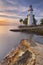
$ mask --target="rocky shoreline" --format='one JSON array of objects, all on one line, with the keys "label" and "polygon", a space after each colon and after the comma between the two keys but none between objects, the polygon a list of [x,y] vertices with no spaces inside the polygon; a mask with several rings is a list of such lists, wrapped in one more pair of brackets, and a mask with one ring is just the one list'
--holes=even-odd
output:
[{"label": "rocky shoreline", "polygon": [[[43,50],[42,52],[43,46],[40,44],[36,43],[34,47],[33,45],[35,44],[33,43],[31,43],[27,40],[21,40],[20,44],[18,46],[15,50],[11,50],[13,51],[11,52],[1,61],[0,65],[43,65]],[[41,59],[41,63],[40,61]]]},{"label": "rocky shoreline", "polygon": [[19,45],[15,50],[11,50],[13,51],[11,52],[1,61],[0,65],[35,65],[36,63],[36,62],[38,55],[38,51],[27,41],[29,40],[22,40]]}]

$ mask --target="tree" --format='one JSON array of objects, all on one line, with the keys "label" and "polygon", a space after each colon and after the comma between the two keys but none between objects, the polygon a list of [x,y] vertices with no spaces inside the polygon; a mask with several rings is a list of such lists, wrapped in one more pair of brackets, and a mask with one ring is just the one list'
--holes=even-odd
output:
[{"label": "tree", "polygon": [[[28,18],[23,19],[25,20],[21,19],[20,18],[20,22],[26,25],[28,24]],[[36,25],[37,21],[35,18],[35,15],[33,15],[33,25]]]},{"label": "tree", "polygon": [[[35,18],[35,15],[33,15],[33,25],[36,25],[37,21]],[[23,22],[26,26],[28,23],[28,18],[25,18]]]},{"label": "tree", "polygon": [[33,15],[33,25],[36,25],[37,21],[35,18],[35,15]]},{"label": "tree", "polygon": [[43,25],[43,19],[40,20],[41,23],[39,24]]},{"label": "tree", "polygon": [[25,18],[23,22],[23,24],[27,25],[28,19],[29,18]]},{"label": "tree", "polygon": [[20,23],[24,22],[23,21],[23,19],[20,19]]}]

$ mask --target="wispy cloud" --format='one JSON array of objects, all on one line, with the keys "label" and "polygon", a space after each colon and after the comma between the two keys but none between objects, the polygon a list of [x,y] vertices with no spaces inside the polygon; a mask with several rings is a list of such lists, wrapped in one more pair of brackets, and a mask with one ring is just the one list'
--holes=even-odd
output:
[{"label": "wispy cloud", "polygon": [[6,0],[7,2],[14,5],[18,3],[17,2],[12,0]]},{"label": "wispy cloud", "polygon": [[20,20],[18,19],[27,17],[28,11],[28,7],[31,3],[33,5],[34,11],[33,11],[35,15],[38,20],[42,17],[43,17],[43,0],[40,1],[40,0],[35,1],[37,0],[0,0],[0,17],[4,18],[13,19],[13,20],[16,19]]}]

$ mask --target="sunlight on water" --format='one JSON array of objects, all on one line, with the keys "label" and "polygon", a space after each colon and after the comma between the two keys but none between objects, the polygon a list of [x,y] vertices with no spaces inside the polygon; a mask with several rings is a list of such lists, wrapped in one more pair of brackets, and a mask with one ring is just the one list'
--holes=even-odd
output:
[{"label": "sunlight on water", "polygon": [[10,50],[11,52],[12,48],[18,47],[17,46],[20,42],[20,40],[25,39],[31,39],[32,40],[33,39],[35,41],[39,41],[37,42],[43,43],[43,36],[41,37],[42,36],[38,36],[30,34],[23,33],[17,32],[12,32],[8,30],[18,28],[15,26],[0,26],[0,60],[4,58],[3,57],[7,55]]},{"label": "sunlight on water", "polygon": [[12,26],[0,26],[0,34],[3,34],[8,33],[9,29],[13,29],[14,27],[14,29],[18,27],[14,26],[16,27]]},{"label": "sunlight on water", "polygon": [[7,29],[6,30],[7,27],[0,26],[0,34],[2,34],[6,33]]}]

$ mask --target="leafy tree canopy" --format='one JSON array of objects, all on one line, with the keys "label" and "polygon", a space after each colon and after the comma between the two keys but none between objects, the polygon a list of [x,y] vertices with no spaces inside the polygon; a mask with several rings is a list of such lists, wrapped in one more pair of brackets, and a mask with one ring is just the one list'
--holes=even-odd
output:
[{"label": "leafy tree canopy", "polygon": [[23,24],[27,25],[28,21],[28,18],[25,18],[23,22]]},{"label": "leafy tree canopy", "polygon": [[20,19],[20,23],[23,22],[23,19]]},{"label": "leafy tree canopy", "polygon": [[41,23],[39,24],[43,25],[43,19],[40,20]]},{"label": "leafy tree canopy", "polygon": [[[24,22],[22,23],[26,25],[28,24],[28,18],[23,19],[25,20],[21,19],[20,18],[20,22]],[[33,25],[36,25],[37,21],[35,18],[34,14],[33,16]]]}]

